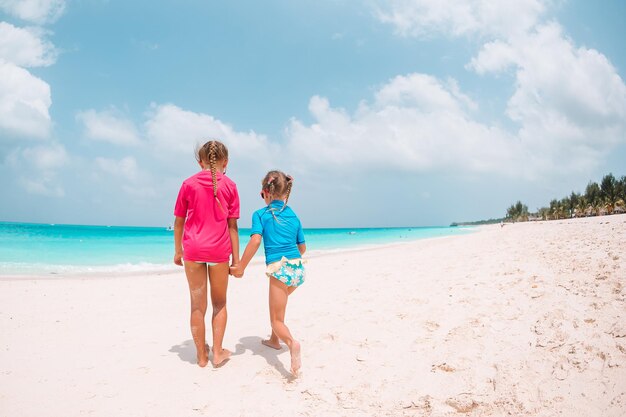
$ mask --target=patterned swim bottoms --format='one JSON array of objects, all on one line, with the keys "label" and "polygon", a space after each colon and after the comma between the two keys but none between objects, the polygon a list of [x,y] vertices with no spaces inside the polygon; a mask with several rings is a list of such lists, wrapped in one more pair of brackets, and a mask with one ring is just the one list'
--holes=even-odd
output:
[{"label": "patterned swim bottoms", "polygon": [[283,256],[281,260],[267,265],[266,275],[277,279],[288,286],[297,287],[304,283],[305,279],[305,269],[303,265],[305,261],[299,258],[289,260]]}]

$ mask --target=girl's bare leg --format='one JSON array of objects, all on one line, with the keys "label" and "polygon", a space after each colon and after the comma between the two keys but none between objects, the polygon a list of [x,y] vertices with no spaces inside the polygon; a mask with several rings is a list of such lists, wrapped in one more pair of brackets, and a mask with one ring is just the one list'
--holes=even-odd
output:
[{"label": "girl's bare leg", "polygon": [[210,291],[213,310],[212,319],[213,341],[213,365],[216,367],[222,365],[231,356],[231,352],[226,349],[223,349],[222,344],[224,336],[227,320],[226,297],[228,284],[229,266],[227,261],[213,266],[209,266],[208,270],[211,290]]},{"label": "girl's bare leg", "polygon": [[207,268],[206,264],[191,262],[185,262],[184,265],[190,291],[191,307],[191,312],[190,323],[192,335],[197,352],[197,360],[200,367],[206,366],[208,362],[208,355],[205,337],[205,324],[204,320],[207,308]]},{"label": "girl's bare leg", "polygon": [[274,278],[269,278],[270,283],[269,294],[270,319],[273,332],[279,339],[284,341],[289,348],[291,356],[291,370],[292,374],[297,375],[301,366],[300,347],[300,343],[293,338],[288,328],[284,323],[285,314],[288,297],[297,287],[287,287],[285,284]]}]

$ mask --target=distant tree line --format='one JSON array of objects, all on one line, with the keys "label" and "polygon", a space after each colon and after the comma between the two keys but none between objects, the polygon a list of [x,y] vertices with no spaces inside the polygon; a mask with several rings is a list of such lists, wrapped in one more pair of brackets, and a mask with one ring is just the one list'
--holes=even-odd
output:
[{"label": "distant tree line", "polygon": [[504,218],[491,218],[487,220],[472,221],[460,222],[454,222],[450,224],[451,227],[462,226],[468,226],[485,225],[499,223],[507,219]]},{"label": "distant tree line", "polygon": [[551,200],[548,207],[540,207],[536,213],[530,213],[527,206],[519,201],[508,208],[506,214],[506,219],[513,221],[548,220],[625,213],[626,209],[626,176],[622,176],[619,180],[610,173],[603,177],[599,185],[595,182],[589,182],[584,194],[574,192],[560,200],[556,199]]}]

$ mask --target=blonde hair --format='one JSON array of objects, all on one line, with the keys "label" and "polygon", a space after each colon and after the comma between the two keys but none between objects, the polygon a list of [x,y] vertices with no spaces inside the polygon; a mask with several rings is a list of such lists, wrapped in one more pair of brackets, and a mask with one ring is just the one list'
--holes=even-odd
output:
[{"label": "blonde hair", "polygon": [[216,140],[210,140],[203,145],[198,147],[196,154],[196,158],[198,162],[202,162],[209,165],[211,173],[214,197],[223,212],[222,205],[217,195],[216,165],[218,161],[224,161],[228,160],[228,150],[224,144]]},{"label": "blonde hair", "polygon": [[268,193],[273,198],[285,199],[285,202],[281,210],[282,211],[287,205],[292,188],[293,178],[281,171],[273,170],[267,173],[262,182],[262,190]]}]

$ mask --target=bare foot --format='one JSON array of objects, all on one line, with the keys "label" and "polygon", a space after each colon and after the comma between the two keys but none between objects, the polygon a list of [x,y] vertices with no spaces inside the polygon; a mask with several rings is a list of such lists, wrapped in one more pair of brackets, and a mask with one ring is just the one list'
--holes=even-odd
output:
[{"label": "bare foot", "polygon": [[226,349],[222,349],[219,353],[215,351],[215,348],[213,351],[213,367],[216,368],[223,366],[229,360],[231,355],[233,353]]},{"label": "bare foot", "polygon": [[298,373],[301,366],[301,349],[299,341],[293,340],[290,347],[291,361],[291,372],[296,378],[298,375]]},{"label": "bare foot", "polygon": [[204,351],[206,352],[200,353],[197,356],[197,362],[200,367],[204,367],[208,364],[209,360],[209,357],[208,352]]},{"label": "bare foot", "polygon": [[277,340],[273,340],[270,338],[271,339],[263,340],[261,342],[262,344],[271,348],[278,350],[282,349],[282,346],[281,346],[279,341]]}]

